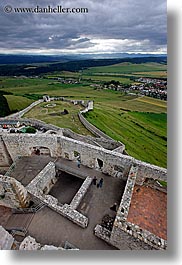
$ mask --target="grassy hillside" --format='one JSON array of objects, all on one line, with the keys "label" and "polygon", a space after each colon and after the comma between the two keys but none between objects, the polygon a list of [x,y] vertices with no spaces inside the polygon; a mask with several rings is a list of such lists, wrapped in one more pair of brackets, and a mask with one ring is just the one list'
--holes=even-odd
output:
[{"label": "grassy hillside", "polygon": [[33,100],[28,99],[24,97],[20,96],[9,95],[5,95],[6,98],[11,112],[18,111],[19,111],[25,108],[33,102]]},{"label": "grassy hillside", "polygon": [[93,112],[89,112],[86,116],[87,120],[96,126],[114,139],[123,142],[126,146],[126,151],[131,155],[138,159],[157,165],[164,167],[166,167],[166,162],[167,156],[166,152],[167,142],[166,132],[167,126],[167,118],[165,113],[153,113],[120,111],[116,108],[112,108],[112,113],[109,109],[105,109],[97,107]]},{"label": "grassy hillside", "polygon": [[[29,118],[35,118],[44,121],[44,122],[53,124],[62,128],[68,128],[72,130],[77,133],[85,135],[91,135],[91,134],[82,124],[79,119],[77,114],[82,108],[82,107],[78,105],[74,105],[71,103],[60,101],[51,101],[50,105],[51,104],[56,104],[51,107],[47,107],[48,103],[43,103],[38,105],[27,113],[24,117]],[[69,113],[65,115],[60,114],[62,113],[64,109],[68,110]]]},{"label": "grassy hillside", "polygon": [[[0,83],[0,90],[2,90],[13,93],[13,95],[5,95],[11,110],[19,110],[29,105],[33,100],[45,94],[52,96],[63,96],[72,99],[94,100],[94,111],[88,113],[86,117],[89,121],[114,139],[122,142],[126,145],[126,149],[128,153],[138,159],[164,167],[166,167],[167,159],[167,102],[147,97],[140,97],[133,95],[125,95],[124,93],[111,90],[96,90],[89,85],[93,81],[82,81],[82,84],[61,84],[55,80],[39,78],[1,78]],[[49,73],[49,77],[60,76],[78,77],[82,74],[82,78],[91,79],[95,78],[101,81],[117,79],[124,80],[127,82],[134,82],[129,78],[135,76],[140,76],[144,74],[156,77],[160,75],[166,76],[166,65],[154,63],[137,64],[123,63],[116,65],[90,68],[78,73],[64,72]],[[34,117],[59,126],[69,128],[78,133],[85,134],[89,133],[79,122],[77,118],[77,113],[80,107],[72,105],[63,105],[67,102],[56,102],[56,108],[46,108],[44,104],[36,107],[27,114],[26,117]],[[61,116],[56,114],[65,108],[69,110],[69,114]]]},{"label": "grassy hillside", "polygon": [[126,77],[127,79],[130,77],[139,77],[143,76],[144,77],[163,78],[167,78],[167,65],[163,64],[155,63],[145,63],[139,64],[125,63],[122,63],[114,65],[99,67],[93,67],[86,70],[85,69],[83,73],[84,75],[97,76],[104,76],[104,78],[109,76],[117,78],[122,77],[122,78]]}]

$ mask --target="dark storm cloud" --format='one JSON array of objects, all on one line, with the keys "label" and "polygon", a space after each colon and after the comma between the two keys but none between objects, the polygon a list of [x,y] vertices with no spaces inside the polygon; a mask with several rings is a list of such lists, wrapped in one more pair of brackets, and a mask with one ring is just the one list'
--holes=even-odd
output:
[{"label": "dark storm cloud", "polygon": [[[1,31],[0,38],[0,51],[12,51],[20,50],[24,51],[33,50],[42,51],[48,50],[63,52],[72,50],[76,52],[109,52],[142,51],[146,52],[159,51],[165,49],[167,40],[166,17],[166,0],[104,0],[100,1],[94,0],[67,0],[57,1],[39,0],[35,1],[21,0],[16,1],[12,0],[2,0],[0,6],[0,27]],[[62,7],[81,7],[88,8],[89,13],[83,14],[47,14],[13,13],[7,14],[3,12],[3,6],[10,5],[13,7],[35,7],[38,5],[41,7],[62,5]]]}]

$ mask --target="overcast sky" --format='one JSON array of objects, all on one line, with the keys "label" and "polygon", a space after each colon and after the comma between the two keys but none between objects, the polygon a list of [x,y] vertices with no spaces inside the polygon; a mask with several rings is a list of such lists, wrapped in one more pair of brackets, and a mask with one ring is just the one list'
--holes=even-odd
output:
[{"label": "overcast sky", "polygon": [[[0,53],[14,53],[57,54],[94,53],[136,52],[149,53],[166,53],[167,37],[167,21],[166,0],[72,0],[56,0],[52,1],[44,0],[1,0],[0,7]],[[60,5],[63,7],[77,8],[87,8],[89,13],[77,14],[70,13],[66,14],[24,13],[5,13],[3,10],[6,5],[10,5],[14,8],[19,7],[46,7],[49,5],[53,7]]]}]

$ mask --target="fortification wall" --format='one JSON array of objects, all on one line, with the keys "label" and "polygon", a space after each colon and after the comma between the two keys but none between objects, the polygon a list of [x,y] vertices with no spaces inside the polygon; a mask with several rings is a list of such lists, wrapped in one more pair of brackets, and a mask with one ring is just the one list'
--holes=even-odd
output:
[{"label": "fortification wall", "polygon": [[69,129],[67,129],[63,128],[62,130],[63,136],[76,140],[80,141],[93,145],[100,147],[102,147],[109,150],[118,149],[119,147],[119,152],[122,153],[125,148],[125,146],[120,142],[118,142],[112,139],[107,139],[99,137],[85,136],[78,134],[74,132]]},{"label": "fortification wall", "polygon": [[34,107],[39,104],[43,102],[43,100],[39,100],[37,101],[36,101],[31,104],[26,108],[16,113],[10,115],[7,117],[14,118],[20,118],[26,113],[32,109]]},{"label": "fortification wall", "polygon": [[[116,176],[118,169],[121,169],[123,174],[126,172],[128,173],[130,168],[133,163],[138,167],[138,172],[137,177],[138,183],[136,184],[142,183],[141,180],[142,178],[142,181],[146,178],[160,179],[166,181],[167,179],[167,171],[166,169],[137,160],[132,157],[128,156],[112,151],[81,142],[63,137],[58,137],[58,141],[61,146],[61,157],[68,158],[71,160],[75,159],[74,155],[74,151],[79,152],[81,159],[81,163],[86,166],[93,168],[101,168],[102,172],[112,176]],[[102,161],[103,164],[102,167],[99,167],[98,160]]]},{"label": "fortification wall", "polygon": [[3,139],[6,144],[7,149],[13,161],[16,159],[17,155],[24,156],[30,156],[32,152],[32,148],[35,147],[45,147],[49,149],[52,157],[56,157],[60,155],[59,150],[59,148],[57,144],[57,138],[55,135],[35,134],[2,134]]},{"label": "fortification wall", "polygon": [[42,135],[32,134],[3,134],[2,137],[13,160],[19,155],[23,156],[27,156],[31,155],[32,147],[40,147],[40,146],[48,148],[52,157],[61,157],[66,158],[70,160],[75,160],[75,151],[80,154],[81,159],[81,163],[86,166],[93,168],[99,168],[102,172],[115,177],[122,177],[128,174],[130,168],[133,163],[138,167],[138,172],[136,182],[137,184],[141,185],[146,178],[157,179],[167,181],[167,170],[135,159],[132,157],[121,154],[117,152],[112,151],[99,147],[79,141],[74,140],[63,136],[40,134]]},{"label": "fortification wall", "polygon": [[90,123],[83,117],[82,112],[80,112],[79,111],[78,116],[82,124],[93,134],[98,137],[102,137],[106,139],[112,140],[112,138],[108,136],[93,125]]}]

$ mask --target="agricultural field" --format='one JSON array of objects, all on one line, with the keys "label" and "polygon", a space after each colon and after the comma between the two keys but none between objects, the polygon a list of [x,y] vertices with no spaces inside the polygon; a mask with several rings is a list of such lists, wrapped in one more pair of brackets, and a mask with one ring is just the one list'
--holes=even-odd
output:
[{"label": "agricultural field", "polygon": [[[166,65],[155,63],[134,64],[128,63],[116,64],[118,65],[88,68],[80,72],[57,72],[46,75],[42,78],[25,78],[1,77],[0,82],[0,90],[13,94],[5,95],[11,110],[19,110],[27,106],[44,95],[68,97],[70,99],[94,100],[94,110],[85,115],[87,120],[114,139],[125,143],[127,153],[136,158],[159,166],[166,167],[167,159],[167,102],[161,100],[143,96],[132,95],[128,95],[122,92],[102,89],[95,89],[89,85],[93,82],[90,79],[95,80],[94,82],[103,82],[106,80],[124,80],[129,83],[134,83],[130,77],[140,77],[145,75],[152,76],[156,78],[160,76],[166,77]],[[55,108],[48,108],[43,104],[36,107],[26,114],[26,117],[33,117],[58,126],[69,128],[76,132],[87,136],[89,133],[82,125],[78,119],[77,114],[81,107],[72,105],[73,104],[57,101]],[[56,80],[50,79],[58,77],[73,78],[78,78],[82,77],[81,84],[62,84]],[[59,115],[64,109],[68,109],[69,114],[65,115]]]},{"label": "agricultural field", "polygon": [[156,63],[145,63],[139,64],[125,63],[122,63],[114,65],[99,67],[93,67],[83,71],[83,73],[86,75],[90,74],[91,75],[105,74],[103,75],[112,74],[119,74],[124,75],[128,74],[137,75],[137,74],[141,76],[144,74],[147,75],[152,75],[152,73],[156,73],[154,74],[155,76],[153,77],[157,78],[158,76],[161,77],[161,72],[166,78],[167,74],[167,65]]},{"label": "agricultural field", "polygon": [[33,102],[34,101],[25,97],[19,96],[9,95],[5,95],[6,98],[11,112],[13,112],[21,110],[25,108]]},{"label": "agricultural field", "polygon": [[89,81],[103,82],[113,80],[118,81],[123,84],[129,84],[133,83],[133,79],[136,78],[136,79],[140,77],[159,78],[167,78],[167,65],[163,64],[155,63],[146,63],[138,64],[128,63],[124,63],[116,64],[116,65],[97,67],[92,67],[79,72],[72,72],[64,71],[51,75],[47,74],[46,76],[49,78],[61,77],[64,78],[74,78],[78,79],[81,78],[82,80]]}]

